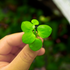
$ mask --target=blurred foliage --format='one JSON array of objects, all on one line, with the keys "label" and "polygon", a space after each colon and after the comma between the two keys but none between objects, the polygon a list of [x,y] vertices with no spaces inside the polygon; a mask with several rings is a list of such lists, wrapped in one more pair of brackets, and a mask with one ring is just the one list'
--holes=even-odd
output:
[{"label": "blurred foliage", "polygon": [[[16,1],[12,0],[8,1],[10,0],[6,0],[2,1],[2,0],[0,2],[0,38],[2,38],[7,35],[10,34],[18,32],[21,32],[21,28],[20,28],[22,21],[28,20],[26,21],[31,21],[31,19],[35,18],[39,20],[40,24],[45,24],[51,26],[53,30],[51,36],[45,39],[44,40],[43,47],[44,47],[46,51],[44,55],[42,56],[37,56],[35,60],[33,62],[29,70],[35,70],[33,69],[38,68],[39,70],[43,70],[40,68],[45,67],[46,69],[47,70],[70,70],[70,53],[69,55],[70,51],[70,36],[69,36],[70,34],[69,29],[70,31],[70,27],[66,19],[63,17],[59,15],[58,10],[54,10],[57,11],[56,13],[51,10],[51,14],[50,11],[46,6],[45,10],[47,9],[48,13],[47,11],[45,15],[45,12],[43,9],[35,7],[37,5],[33,6],[29,4],[31,2],[27,0],[20,0],[20,3],[19,0]],[[49,14],[50,14],[49,16],[45,16]],[[55,15],[57,14],[60,16]]]}]

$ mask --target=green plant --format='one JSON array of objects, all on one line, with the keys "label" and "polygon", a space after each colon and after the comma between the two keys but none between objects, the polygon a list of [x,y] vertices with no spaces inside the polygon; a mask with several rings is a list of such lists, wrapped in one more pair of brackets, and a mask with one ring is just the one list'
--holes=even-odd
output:
[{"label": "green plant", "polygon": [[[24,33],[22,37],[22,42],[28,44],[29,44],[30,49],[34,51],[35,51],[39,50],[42,46],[42,42],[38,37],[40,36],[42,38],[46,38],[51,34],[52,30],[52,28],[50,26],[46,25],[40,25],[39,24],[38,20],[34,19],[32,19],[31,22],[27,21],[22,22],[21,27],[21,28]],[[37,30],[36,32],[35,25],[39,25],[37,28]]]}]

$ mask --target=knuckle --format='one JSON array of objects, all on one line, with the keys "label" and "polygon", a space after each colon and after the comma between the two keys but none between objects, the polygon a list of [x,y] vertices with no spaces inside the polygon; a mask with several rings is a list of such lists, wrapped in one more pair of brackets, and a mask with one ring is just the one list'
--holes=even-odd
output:
[{"label": "knuckle", "polygon": [[20,57],[24,62],[29,63],[34,59],[30,54],[26,52],[27,53],[23,52],[22,51],[22,55],[20,55]]}]

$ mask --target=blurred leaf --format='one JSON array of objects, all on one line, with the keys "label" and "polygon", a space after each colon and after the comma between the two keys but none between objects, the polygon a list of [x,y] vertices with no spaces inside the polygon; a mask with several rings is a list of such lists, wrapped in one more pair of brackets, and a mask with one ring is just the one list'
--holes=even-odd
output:
[{"label": "blurred leaf", "polygon": [[66,25],[63,24],[62,30],[60,34],[58,35],[61,36],[62,36],[67,33],[67,30]]},{"label": "blurred leaf", "polygon": [[0,40],[3,36],[4,29],[0,27]]},{"label": "blurred leaf", "polygon": [[3,18],[4,20],[5,15],[1,9],[0,10],[0,22]]},{"label": "blurred leaf", "polygon": [[43,11],[42,10],[38,10],[37,13],[37,17],[41,16],[42,14],[43,16]]},{"label": "blurred leaf", "polygon": [[56,53],[60,51],[64,51],[66,49],[66,45],[63,43],[60,43],[56,44],[53,48],[54,53]]},{"label": "blurred leaf", "polygon": [[45,65],[44,56],[39,56],[41,57],[37,56],[35,60],[35,66],[39,68],[44,66]]},{"label": "blurred leaf", "polygon": [[58,23],[55,21],[50,23],[53,23],[51,24],[52,32],[52,39],[55,40],[57,38],[58,34]]},{"label": "blurred leaf", "polygon": [[49,47],[54,45],[52,44],[54,44],[52,40],[44,40],[43,44],[44,44],[45,47]]},{"label": "blurred leaf", "polygon": [[30,10],[29,10],[31,14],[35,13],[36,11],[36,9],[34,8],[30,8]]},{"label": "blurred leaf", "polygon": [[49,63],[47,66],[47,70],[58,70],[58,68],[56,64],[54,63]]},{"label": "blurred leaf", "polygon": [[70,36],[67,41],[67,48],[66,48],[68,53],[70,53]]}]

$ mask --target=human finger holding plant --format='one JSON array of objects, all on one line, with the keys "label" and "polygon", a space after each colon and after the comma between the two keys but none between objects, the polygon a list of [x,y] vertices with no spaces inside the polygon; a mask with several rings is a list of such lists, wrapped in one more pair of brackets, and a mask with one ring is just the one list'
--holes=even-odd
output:
[{"label": "human finger holding plant", "polygon": [[[23,32],[17,33],[10,35],[6,36],[0,40],[0,70],[28,70],[31,64],[37,55],[43,55],[45,53],[45,49],[43,48],[42,47],[42,43],[43,43],[41,39],[39,38],[46,38],[50,35],[52,30],[51,27],[47,26],[49,25],[41,25],[40,26],[38,20],[34,19],[30,22],[28,21],[26,21],[22,22],[21,27],[21,28]],[[35,29],[35,25],[39,25],[39,26],[37,28],[37,32]]]}]

